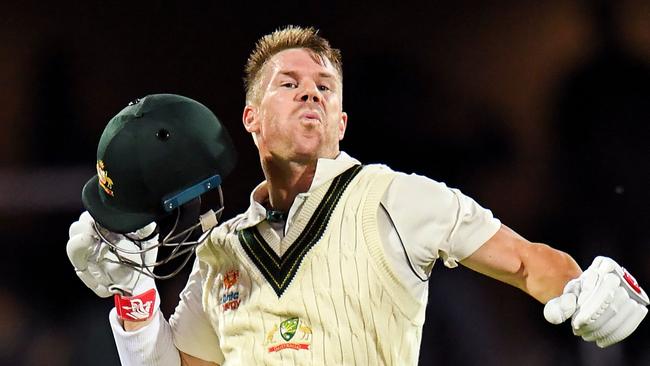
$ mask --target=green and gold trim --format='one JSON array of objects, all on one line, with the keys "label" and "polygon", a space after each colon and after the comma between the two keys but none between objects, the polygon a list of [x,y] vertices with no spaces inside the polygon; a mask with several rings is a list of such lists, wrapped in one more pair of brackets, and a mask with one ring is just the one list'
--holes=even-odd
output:
[{"label": "green and gold trim", "polygon": [[334,179],[323,199],[314,212],[306,226],[286,253],[282,257],[278,256],[262,236],[257,227],[246,228],[238,232],[238,238],[244,250],[263,275],[279,297],[281,296],[295,275],[300,263],[308,252],[322,237],[332,213],[345,190],[349,184],[362,169],[362,165],[354,165]]}]

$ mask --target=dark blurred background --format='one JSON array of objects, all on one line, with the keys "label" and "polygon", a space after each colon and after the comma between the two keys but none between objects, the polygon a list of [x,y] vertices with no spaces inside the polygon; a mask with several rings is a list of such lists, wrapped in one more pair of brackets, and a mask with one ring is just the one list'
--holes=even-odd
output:
[{"label": "dark blurred background", "polygon": [[[65,253],[68,227],[82,211],[80,188],[94,173],[96,144],[107,121],[132,99],[151,93],[175,93],[189,96],[209,106],[228,128],[239,147],[240,163],[225,185],[228,218],[246,209],[250,190],[262,179],[255,148],[240,122],[244,99],[242,72],[249,51],[260,36],[286,24],[315,25],[344,55],[345,109],[351,116],[342,149],[366,163],[383,162],[400,171],[421,173],[464,191],[529,240],[545,242],[568,252],[585,268],[596,255],[610,256],[627,267],[646,288],[650,288],[649,214],[650,156],[650,0],[593,1],[506,1],[351,2],[198,2],[37,2],[28,0],[3,4],[0,17],[0,230],[4,251],[0,263],[0,365],[119,365],[107,318],[112,300],[97,298],[75,275]],[[431,279],[427,320],[421,347],[421,365],[650,365],[650,320],[646,320],[626,342],[603,350],[572,336],[569,325],[553,326],[543,320],[542,305],[517,290],[462,269],[449,270],[438,264]],[[165,314],[172,312],[187,272],[178,278],[160,284]]]}]

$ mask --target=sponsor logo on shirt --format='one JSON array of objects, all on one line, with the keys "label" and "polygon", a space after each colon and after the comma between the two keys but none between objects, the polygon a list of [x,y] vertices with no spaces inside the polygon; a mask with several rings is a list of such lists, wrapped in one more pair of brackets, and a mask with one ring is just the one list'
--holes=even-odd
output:
[{"label": "sponsor logo on shirt", "polygon": [[238,270],[232,270],[227,272],[223,276],[223,291],[220,297],[219,302],[223,312],[230,310],[236,310],[239,306],[241,301],[240,296],[240,292],[234,289],[233,287],[238,284],[240,274]]},{"label": "sponsor logo on shirt", "polygon": [[229,289],[237,283],[240,275],[238,270],[232,270],[225,273],[223,281],[224,285],[224,287],[227,291]]},{"label": "sponsor logo on shirt", "polygon": [[289,318],[276,325],[267,333],[264,345],[269,353],[277,352],[285,349],[298,350],[309,350],[311,344],[312,334],[312,330],[303,320],[298,317],[292,317],[294,318]]}]

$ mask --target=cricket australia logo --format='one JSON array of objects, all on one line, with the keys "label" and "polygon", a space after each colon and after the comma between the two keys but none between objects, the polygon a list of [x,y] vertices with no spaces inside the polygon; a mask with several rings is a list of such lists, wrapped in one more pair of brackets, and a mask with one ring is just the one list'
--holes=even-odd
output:
[{"label": "cricket australia logo", "polygon": [[311,344],[312,334],[312,330],[304,321],[297,317],[293,317],[283,321],[278,325],[276,325],[267,333],[264,345],[269,353],[276,352],[286,349],[299,350],[309,350]]},{"label": "cricket australia logo", "polygon": [[233,288],[234,286],[238,284],[240,274],[238,270],[232,270],[227,272],[223,276],[223,293],[220,297],[219,302],[223,312],[230,310],[234,310],[238,308],[241,301],[240,296],[240,292]]},{"label": "cricket australia logo", "polygon": [[96,166],[97,173],[99,182],[99,184],[108,195],[113,196],[115,195],[112,189],[113,185],[112,179],[108,176],[108,172],[106,171],[104,162],[102,160],[98,160]]}]

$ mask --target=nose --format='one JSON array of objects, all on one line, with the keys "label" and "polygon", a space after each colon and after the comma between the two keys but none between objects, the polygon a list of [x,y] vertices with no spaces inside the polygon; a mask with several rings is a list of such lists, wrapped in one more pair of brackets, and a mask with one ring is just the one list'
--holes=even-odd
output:
[{"label": "nose", "polygon": [[316,103],[320,102],[321,97],[319,92],[315,84],[305,86],[300,92],[299,95],[299,99],[303,102],[308,102],[310,101]]}]

